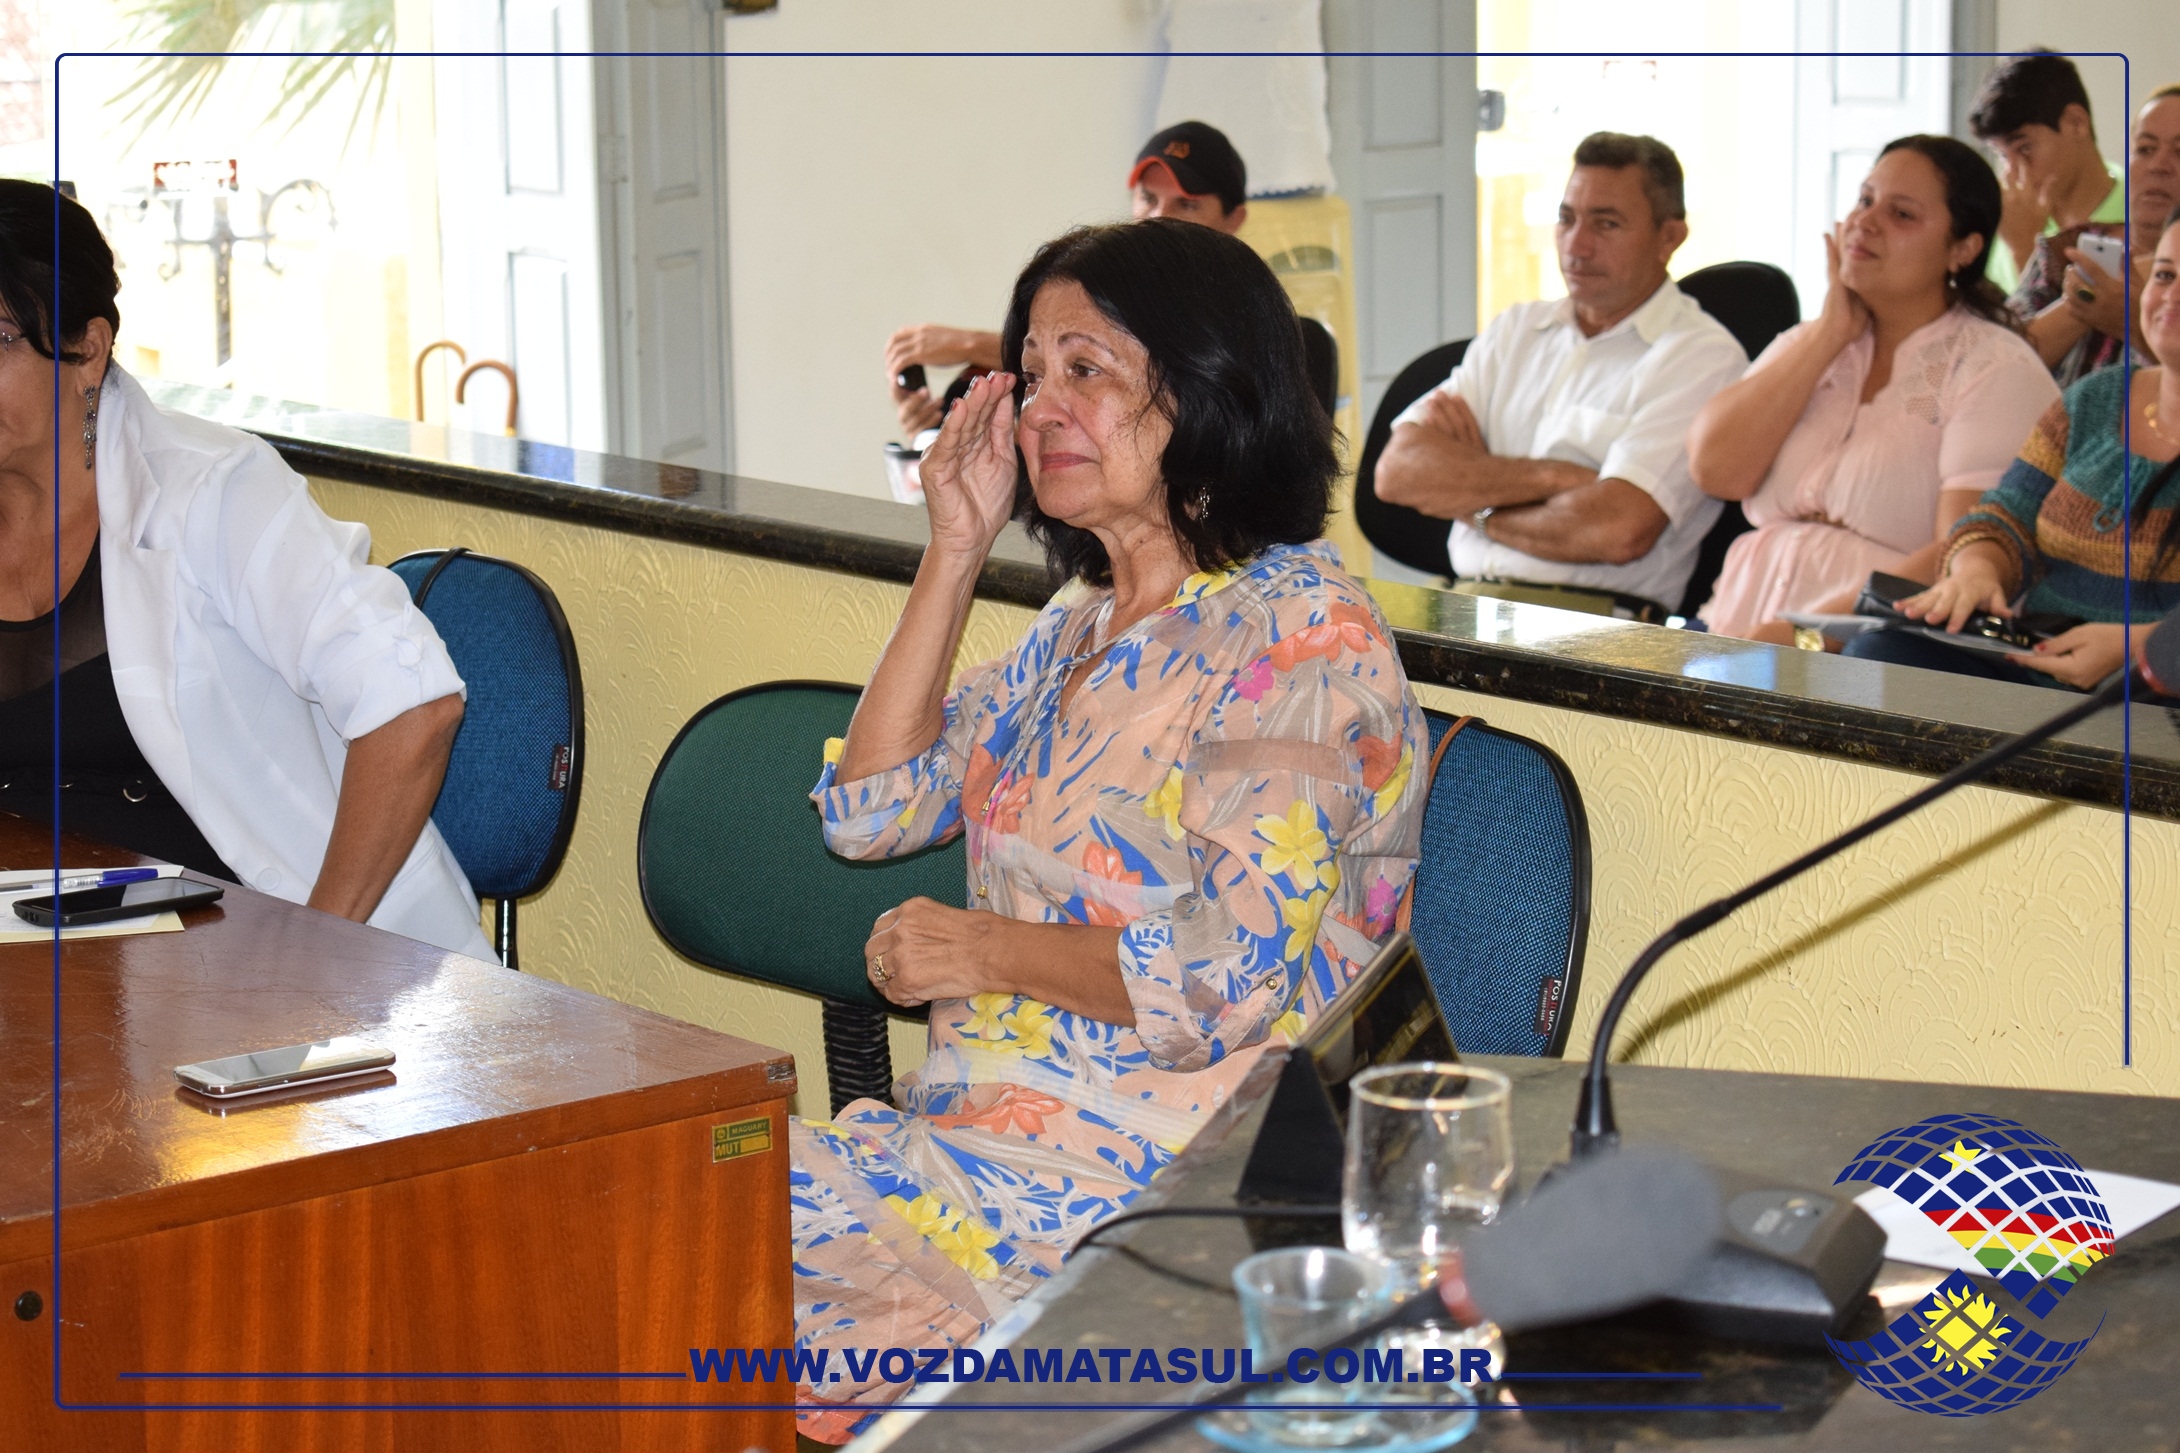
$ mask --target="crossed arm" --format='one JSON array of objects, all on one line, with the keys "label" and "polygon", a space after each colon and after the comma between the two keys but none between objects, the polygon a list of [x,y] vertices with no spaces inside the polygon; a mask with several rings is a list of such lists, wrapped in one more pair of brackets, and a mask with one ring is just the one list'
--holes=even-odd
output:
[{"label": "crossed arm", "polygon": [[1459,395],[1441,389],[1424,398],[1420,419],[1398,424],[1378,462],[1374,482],[1378,498],[1440,519],[1465,520],[1489,506],[1494,512],[1481,527],[1490,538],[1538,558],[1573,563],[1629,563],[1648,553],[1668,524],[1668,518],[1648,492],[1625,480],[1600,476],[1595,469],[1563,461],[1502,456],[1490,453],[1471,408]]}]

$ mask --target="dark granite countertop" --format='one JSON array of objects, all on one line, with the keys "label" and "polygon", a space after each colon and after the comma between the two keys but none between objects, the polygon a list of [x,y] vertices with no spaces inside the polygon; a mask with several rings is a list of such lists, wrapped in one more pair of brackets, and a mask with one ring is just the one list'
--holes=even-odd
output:
[{"label": "dark granite countertop", "polygon": [[[2180,1360],[2180,1211],[2133,1232],[2037,1329],[2049,1337],[2097,1339],[2074,1366],[2044,1393],[2004,1413],[1956,1420],[1898,1408],[1858,1385],[1827,1353],[1757,1347],[1611,1324],[1510,1337],[1509,1371],[1702,1373],[1692,1382],[1545,1381],[1511,1384],[1524,1410],[1488,1412],[1463,1449],[1544,1450],[1711,1446],[1763,1450],[1930,1450],[2171,1449],[2180,1445],[2180,1406],[2171,1377]],[[1614,1067],[1619,1120],[1629,1139],[1678,1144],[1714,1162],[1790,1185],[1827,1186],[1859,1148],[1892,1129],[1947,1110],[2009,1116],[2052,1138],[2091,1169],[2180,1181],[2180,1100],[1638,1066]],[[1080,1254],[1028,1304],[1036,1319],[1013,1339],[1021,1348],[1246,1346],[1229,1273],[1254,1248],[1241,1220],[1185,1219],[1143,1222]],[[1041,1395],[1078,1404],[1182,1399],[1183,1388],[1082,1383],[1055,1390],[987,1383],[960,1387],[887,1446],[891,1453],[969,1453],[1062,1445],[1141,1414],[972,1409],[967,1404],[1031,1404]],[[1581,1063],[1469,1056],[1513,1076],[1516,1154],[1523,1186],[1565,1155]],[[1217,1116],[1151,1194],[1168,1205],[1229,1205],[1263,1113],[1255,1075],[1230,1112]],[[1887,1261],[1875,1289],[1889,1320],[1936,1284],[1942,1272]],[[1774,1404],[1777,1411],[1674,1411],[1673,1403]],[[1550,1403],[1645,1404],[1634,1412],[1551,1412]],[[1214,1447],[1191,1430],[1148,1445],[1169,1452]],[[1338,1245],[1338,1223],[1318,1223],[1292,1239]]]},{"label": "dark granite countertop", "polygon": [[[2062,692],[1890,666],[1525,605],[1373,581],[1413,678],[1484,694],[1651,722],[1923,773],[1940,773],[2070,704]],[[884,500],[345,412],[257,399],[154,379],[145,386],[163,404],[260,433],[300,471],[899,581],[912,578],[928,533],[922,509]],[[2121,713],[2109,712],[2036,749],[1993,778],[1994,785],[2055,798],[2117,806],[2126,783],[2136,811],[2180,820],[2180,712],[2138,704],[2128,715],[2133,763],[2123,766]],[[1050,595],[1050,582],[1034,544],[1010,525],[984,572],[980,594],[1034,608]]]}]

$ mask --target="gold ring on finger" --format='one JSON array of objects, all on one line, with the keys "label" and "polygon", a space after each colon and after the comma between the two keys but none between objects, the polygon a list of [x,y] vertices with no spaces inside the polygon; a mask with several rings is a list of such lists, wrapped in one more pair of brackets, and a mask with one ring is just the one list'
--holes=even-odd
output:
[{"label": "gold ring on finger", "polygon": [[891,976],[884,966],[884,954],[876,955],[873,961],[873,971],[879,982],[883,983],[889,981]]}]

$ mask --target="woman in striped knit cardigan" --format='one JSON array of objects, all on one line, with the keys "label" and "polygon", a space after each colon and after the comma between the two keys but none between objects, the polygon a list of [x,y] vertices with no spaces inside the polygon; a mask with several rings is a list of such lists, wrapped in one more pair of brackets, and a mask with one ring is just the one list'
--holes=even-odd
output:
[{"label": "woman in striped knit cardigan", "polygon": [[[2159,618],[2180,605],[2180,227],[2177,207],[2160,242],[2142,301],[2141,341],[2168,365],[2144,370],[2124,364],[2082,378],[2044,415],[2006,475],[1952,528],[1936,585],[1901,604],[1904,614],[1955,630],[1975,611],[2060,615],[2084,622],[2025,652],[1998,658],[1904,632],[1871,632],[1849,642],[1845,654],[2007,680],[2089,689],[2118,668]],[[2123,551],[2123,521],[2130,527],[2131,562]],[[2121,624],[2124,608],[2131,608],[2133,641]]]}]

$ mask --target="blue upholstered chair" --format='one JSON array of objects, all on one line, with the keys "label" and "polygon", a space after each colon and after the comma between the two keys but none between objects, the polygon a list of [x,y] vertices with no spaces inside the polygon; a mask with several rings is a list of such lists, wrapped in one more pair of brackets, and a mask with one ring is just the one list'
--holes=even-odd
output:
[{"label": "blue upholstered chair", "polygon": [[1538,742],[1467,717],[1457,719],[1427,711],[1435,761],[1408,924],[1457,1046],[1462,1052],[1554,1056],[1564,1051],[1580,981],[1590,909],[1589,837],[1579,791],[1562,759]]},{"label": "blue upholstered chair", "polygon": [[516,902],[543,889],[563,859],[577,814],[583,762],[583,697],[576,646],[556,598],[542,580],[521,565],[459,549],[411,553],[391,564],[444,642],[467,687],[466,708],[432,817],[477,893],[495,902],[495,945],[505,966],[517,967]]}]

